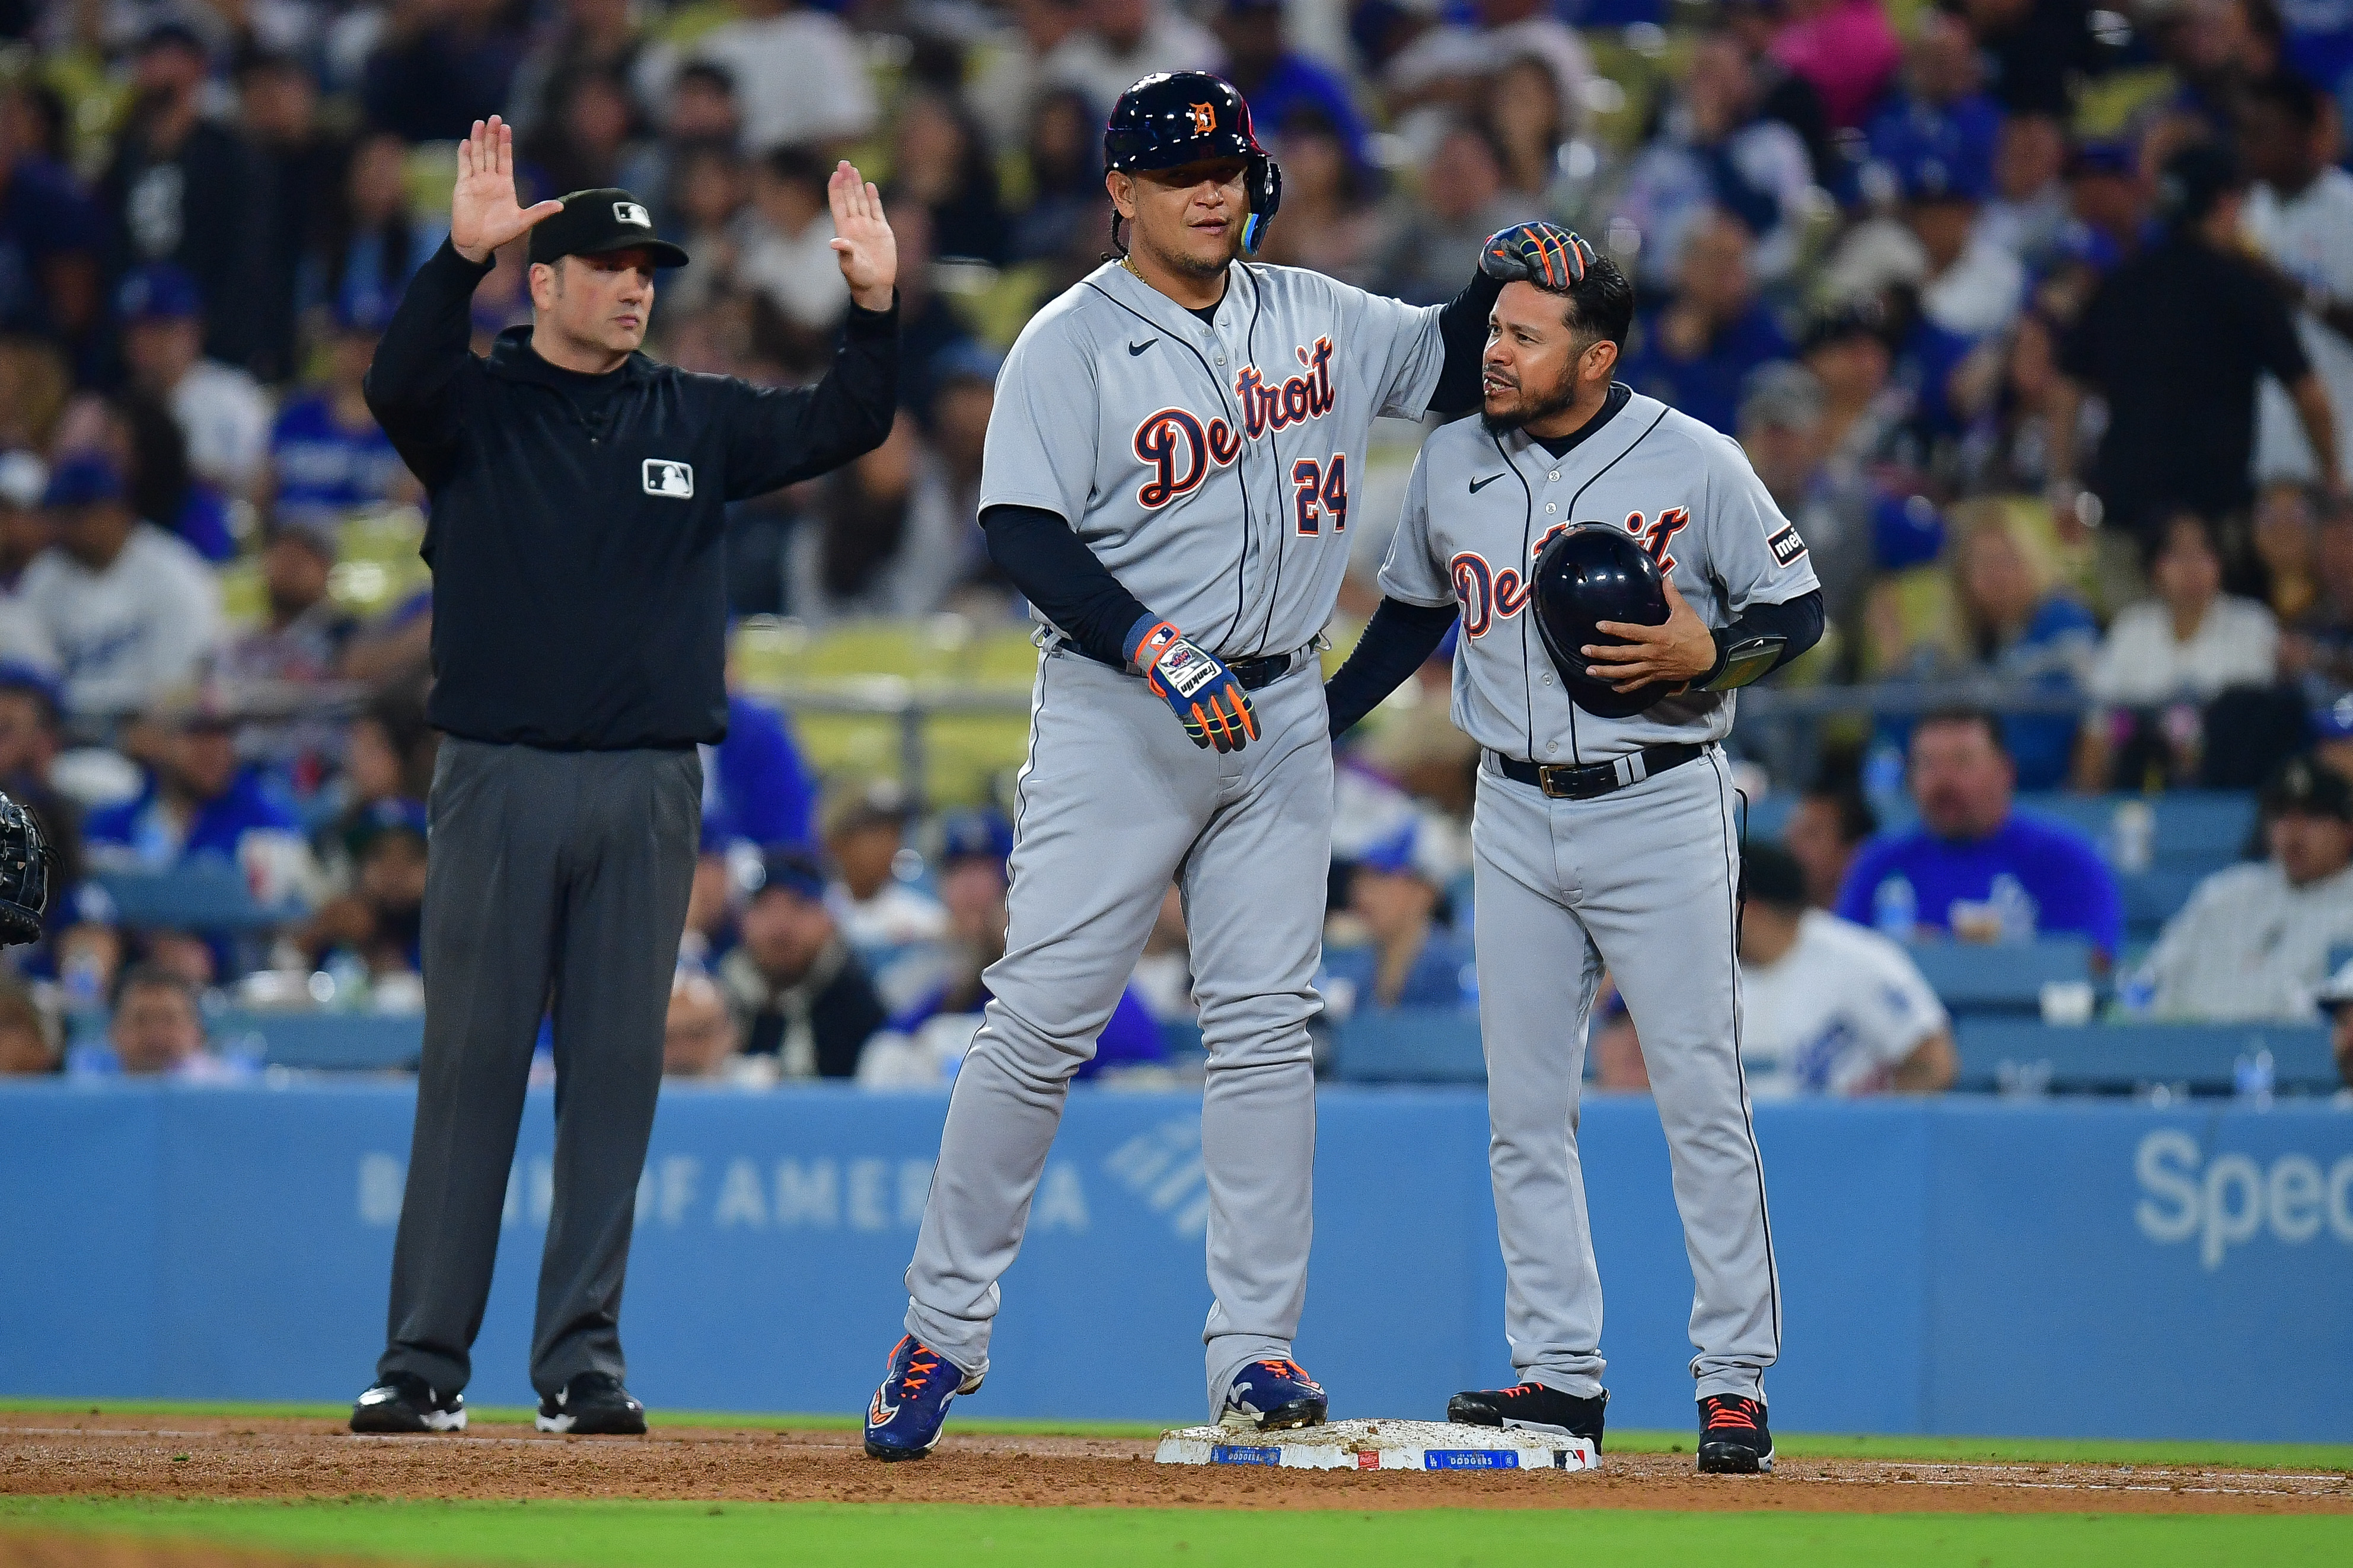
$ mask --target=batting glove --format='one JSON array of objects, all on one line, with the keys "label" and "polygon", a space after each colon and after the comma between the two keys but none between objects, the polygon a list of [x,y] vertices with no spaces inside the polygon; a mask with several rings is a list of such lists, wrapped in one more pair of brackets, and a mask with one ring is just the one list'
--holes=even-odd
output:
[{"label": "batting glove", "polygon": [[1167,702],[1196,745],[1226,753],[1240,752],[1259,734],[1252,706],[1237,679],[1219,659],[1187,640],[1172,624],[1163,621],[1152,624],[1135,641],[1129,658],[1153,692]]},{"label": "batting glove", "polygon": [[1526,280],[1547,291],[1565,292],[1582,280],[1598,258],[1590,244],[1574,232],[1549,222],[1535,222],[1502,229],[1484,241],[1480,258],[1481,271],[1500,281]]}]

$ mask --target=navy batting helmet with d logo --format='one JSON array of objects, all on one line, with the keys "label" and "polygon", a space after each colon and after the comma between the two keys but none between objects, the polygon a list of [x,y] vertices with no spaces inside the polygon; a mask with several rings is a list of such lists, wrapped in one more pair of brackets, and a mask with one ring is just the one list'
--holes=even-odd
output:
[{"label": "navy batting helmet with d logo", "polygon": [[1536,627],[1572,700],[1584,710],[1604,718],[1630,718],[1668,694],[1665,683],[1654,682],[1624,694],[1585,672],[1589,662],[1580,650],[1587,646],[1613,645],[1624,640],[1598,631],[1599,621],[1655,626],[1666,622],[1669,613],[1661,567],[1638,539],[1606,524],[1590,523],[1564,528],[1546,540],[1532,569],[1530,592]]},{"label": "navy batting helmet with d logo", "polygon": [[1106,170],[1133,174],[1225,158],[1244,159],[1250,214],[1243,229],[1244,251],[1256,251],[1280,203],[1281,169],[1255,139],[1249,105],[1232,83],[1203,71],[1160,72],[1139,79],[1121,95],[1105,126],[1103,149]]}]

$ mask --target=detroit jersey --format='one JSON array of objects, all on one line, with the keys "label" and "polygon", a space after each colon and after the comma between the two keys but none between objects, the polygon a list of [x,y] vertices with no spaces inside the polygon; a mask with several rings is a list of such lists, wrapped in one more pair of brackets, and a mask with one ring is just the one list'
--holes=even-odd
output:
[{"label": "detroit jersey", "polygon": [[1526,581],[1537,552],[1556,528],[1584,522],[1621,529],[1639,539],[1711,630],[1727,626],[1752,605],[1786,603],[1820,586],[1801,541],[1732,439],[1651,398],[1636,394],[1605,424],[1557,459],[1523,431],[1493,435],[1474,416],[1446,426],[1430,437],[1416,460],[1399,524],[1379,579],[1386,595],[1420,606],[1461,605],[1462,621],[1453,679],[1452,721],[1484,748],[1540,763],[1590,763],[1652,745],[1719,740],[1731,729],[1736,694],[1690,690],[1620,721],[1595,716],[1572,703],[1534,626]]},{"label": "detroit jersey", "polygon": [[987,435],[979,504],[1034,506],[1061,515],[1129,593],[1201,647],[1227,659],[1290,653],[1314,641],[1330,616],[1347,562],[1352,500],[1375,416],[1419,417],[1435,392],[1443,360],[1437,307],[1411,307],[1301,269],[1236,262],[1210,325],[1115,263],[1105,264],[1034,316],[1009,353]]}]

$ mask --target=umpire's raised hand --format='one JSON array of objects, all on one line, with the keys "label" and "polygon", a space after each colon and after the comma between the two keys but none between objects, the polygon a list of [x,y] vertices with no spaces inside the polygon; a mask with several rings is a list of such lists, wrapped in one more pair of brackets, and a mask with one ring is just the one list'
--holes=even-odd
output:
[{"label": "umpire's raised hand", "polygon": [[857,306],[877,311],[889,310],[893,298],[897,262],[895,238],[884,215],[876,185],[863,180],[858,169],[847,161],[839,161],[828,184],[828,199],[837,236],[830,243]]},{"label": "umpire's raised hand", "polygon": [[565,210],[560,201],[543,201],[526,210],[520,206],[515,189],[512,127],[496,116],[474,122],[470,135],[459,144],[459,169],[452,197],[450,242],[459,254],[478,266],[489,260],[493,252],[528,231],[538,223]]}]

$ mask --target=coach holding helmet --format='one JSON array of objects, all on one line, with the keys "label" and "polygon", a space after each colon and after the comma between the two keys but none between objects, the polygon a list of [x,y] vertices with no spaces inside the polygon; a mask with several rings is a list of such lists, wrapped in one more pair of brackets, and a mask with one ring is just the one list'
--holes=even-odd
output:
[{"label": "coach holding helmet", "polygon": [[[644,1410],[626,1391],[617,1320],[636,1196],[659,1083],[665,1016],[697,848],[702,784],[697,748],[726,734],[723,532],[725,504],[822,473],[881,445],[892,426],[896,378],[895,245],[873,187],[841,163],[828,193],[853,307],[831,371],[814,389],[778,391],[660,365],[641,353],[658,268],[687,264],[625,190],[588,190],[523,209],[515,196],[511,130],[492,117],[461,144],[448,241],[410,282],[365,382],[367,403],[432,499],[423,553],[434,575],[432,722],[446,734],[433,782],[422,956],[427,1008],[413,1149],[393,1266],[387,1347],[351,1419],[357,1432],[457,1431],[489,1287],[532,1054],[543,1016],[551,1015],[559,1085],[554,1185],[530,1364],[543,1431],[642,1432]],[[497,248],[528,233],[533,324],[504,331],[486,360],[469,353],[470,299]]]}]

